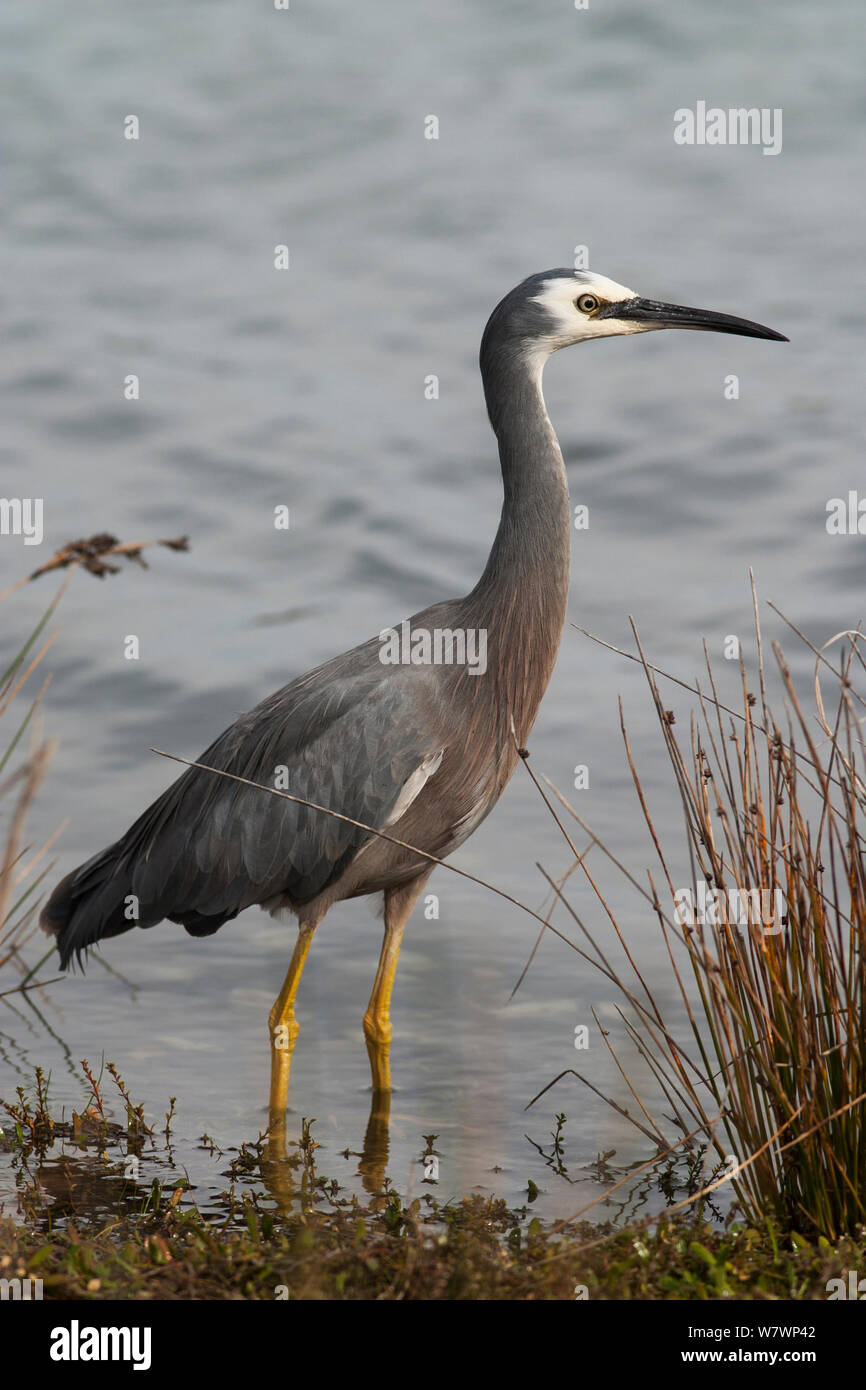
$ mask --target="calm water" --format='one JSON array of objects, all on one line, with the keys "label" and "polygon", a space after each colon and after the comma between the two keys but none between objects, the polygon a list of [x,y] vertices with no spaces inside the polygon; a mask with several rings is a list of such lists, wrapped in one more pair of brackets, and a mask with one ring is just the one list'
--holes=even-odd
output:
[{"label": "calm water", "polygon": [[[819,641],[863,617],[864,540],[827,537],[825,502],[863,483],[862,341],[866,308],[862,175],[866,143],[860,9],[855,0],[595,5],[443,4],[293,4],[289,15],[231,0],[137,6],[94,2],[83,8],[45,2],[1,10],[3,494],[45,498],[43,547],[0,539],[1,588],[73,537],[107,529],[124,539],[189,533],[192,553],[154,552],[148,574],[131,567],[102,584],[80,573],[63,601],[44,724],[62,743],[29,830],[36,843],[66,818],[58,875],[109,842],[175,775],[151,746],[194,757],[229,720],[296,674],[432,601],[467,591],[482,569],[502,499],[494,444],[483,411],[475,354],[487,313],[528,272],[571,262],[575,245],[587,245],[591,266],[651,296],[752,316],[791,335],[791,345],[668,333],[563,352],[546,370],[546,397],[568,464],[573,500],[590,506],[590,531],[574,535],[571,618],[618,645],[629,642],[629,612],[658,664],[689,677],[729,633],[749,634],[748,566],[761,589]],[[536,937],[532,918],[444,870],[436,871],[439,921],[412,920],[395,991],[390,1175],[399,1188],[418,1181],[421,1134],[438,1133],[444,1196],[479,1185],[518,1200],[532,1177],[548,1212],[565,1214],[597,1191],[582,1166],[612,1147],[621,1162],[647,1155],[619,1119],[569,1077],[525,1116],[527,1100],[574,1060],[601,1090],[625,1099],[604,1048],[576,1055],[572,1035],[594,1008],[619,1031],[610,989],[559,940],[546,939],[517,998],[508,998]],[[178,1095],[177,1134],[237,1144],[264,1126],[267,1079],[266,1013],[285,972],[295,929],[253,910],[202,943],[167,925],[108,943],[100,962],[22,1011],[0,1011],[0,1091],[50,1066],[56,1100],[81,1106],[73,1062],[106,1053],[153,1116]],[[637,874],[653,862],[622,754],[615,697],[623,695],[633,745],[661,824],[681,836],[650,701],[635,669],[569,629],[532,739],[533,764],[569,792],[576,763],[591,768],[579,809]],[[290,1120],[316,1115],[324,1171],[352,1179],[370,1104],[361,1026],[382,930],[370,902],[338,905],[321,928],[301,989]],[[527,777],[518,775],[495,813],[454,859],[537,909],[548,901],[536,861],[559,873],[570,856]],[[695,103],[783,108],[784,150],[676,146],[672,113]],[[660,998],[673,998],[654,926],[622,883],[608,879],[614,906]],[[44,579],[3,606],[2,656],[11,654],[54,590]],[[525,1136],[545,1144],[557,1110],[568,1113],[567,1158],[576,1186],[552,1175]],[[604,917],[575,875],[573,899],[608,946]],[[205,1187],[211,1162],[192,1148],[183,1159]],[[290,246],[291,270],[274,272],[274,244]],[[123,401],[123,378],[140,376],[141,402]],[[274,531],[273,507],[291,507],[291,532]],[[123,638],[138,634],[142,659],[123,660]],[[140,141],[121,137],[127,114],[139,115]],[[724,400],[727,374],[740,376],[740,399]],[[440,377],[440,400],[423,398],[429,373]],[[423,138],[429,114],[439,118],[439,141]],[[685,725],[688,696],[670,694]]]}]

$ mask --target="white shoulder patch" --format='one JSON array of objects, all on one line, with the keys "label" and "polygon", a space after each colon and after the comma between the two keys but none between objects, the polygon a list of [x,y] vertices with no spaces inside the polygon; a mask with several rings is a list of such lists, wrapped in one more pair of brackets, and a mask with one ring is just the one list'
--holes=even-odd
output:
[{"label": "white shoulder patch", "polygon": [[383,828],[387,828],[398,821],[417,797],[427,782],[435,773],[441,764],[445,749],[441,748],[434,753],[428,755],[410,775],[401,789],[394,807]]}]

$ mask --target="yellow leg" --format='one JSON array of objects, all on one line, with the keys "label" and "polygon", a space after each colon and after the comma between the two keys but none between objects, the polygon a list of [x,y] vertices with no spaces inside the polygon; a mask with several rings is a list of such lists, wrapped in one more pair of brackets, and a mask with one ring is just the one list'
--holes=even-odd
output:
[{"label": "yellow leg", "polygon": [[372,993],[364,1019],[364,1027],[374,1092],[391,1090],[390,1065],[390,1044],[394,1030],[390,1020],[390,1003],[404,927],[416,900],[429,876],[429,870],[419,878],[397,888],[385,892],[385,934]]},{"label": "yellow leg", "polygon": [[270,1108],[272,1121],[284,1115],[287,1102],[291,1058],[299,1028],[294,1012],[294,1004],[301,977],[317,923],[301,924],[297,941],[283,986],[269,1014],[269,1033],[271,1048]]},{"label": "yellow leg", "polygon": [[391,1091],[389,1052],[393,1029],[390,1019],[390,1002],[402,938],[403,928],[402,922],[397,928],[386,928],[374,986],[363,1023],[371,1069],[373,1091]]}]

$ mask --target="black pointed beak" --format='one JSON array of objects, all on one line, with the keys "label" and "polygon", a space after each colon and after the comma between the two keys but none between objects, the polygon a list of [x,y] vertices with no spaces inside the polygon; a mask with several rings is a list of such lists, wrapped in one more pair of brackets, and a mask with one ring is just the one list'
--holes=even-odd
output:
[{"label": "black pointed beak", "polygon": [[611,303],[595,316],[606,317],[646,324],[648,328],[678,328],[720,332],[765,339],[789,341],[784,335],[757,323],[737,317],[717,312],[667,304],[636,297],[632,299]]}]

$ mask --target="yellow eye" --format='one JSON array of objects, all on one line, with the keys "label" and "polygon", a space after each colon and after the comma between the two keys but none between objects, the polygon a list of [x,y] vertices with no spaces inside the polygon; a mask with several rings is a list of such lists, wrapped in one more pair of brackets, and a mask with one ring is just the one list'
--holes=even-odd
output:
[{"label": "yellow eye", "polygon": [[575,302],[577,308],[582,312],[588,314],[594,313],[600,306],[600,302],[598,298],[591,294],[582,294]]}]

